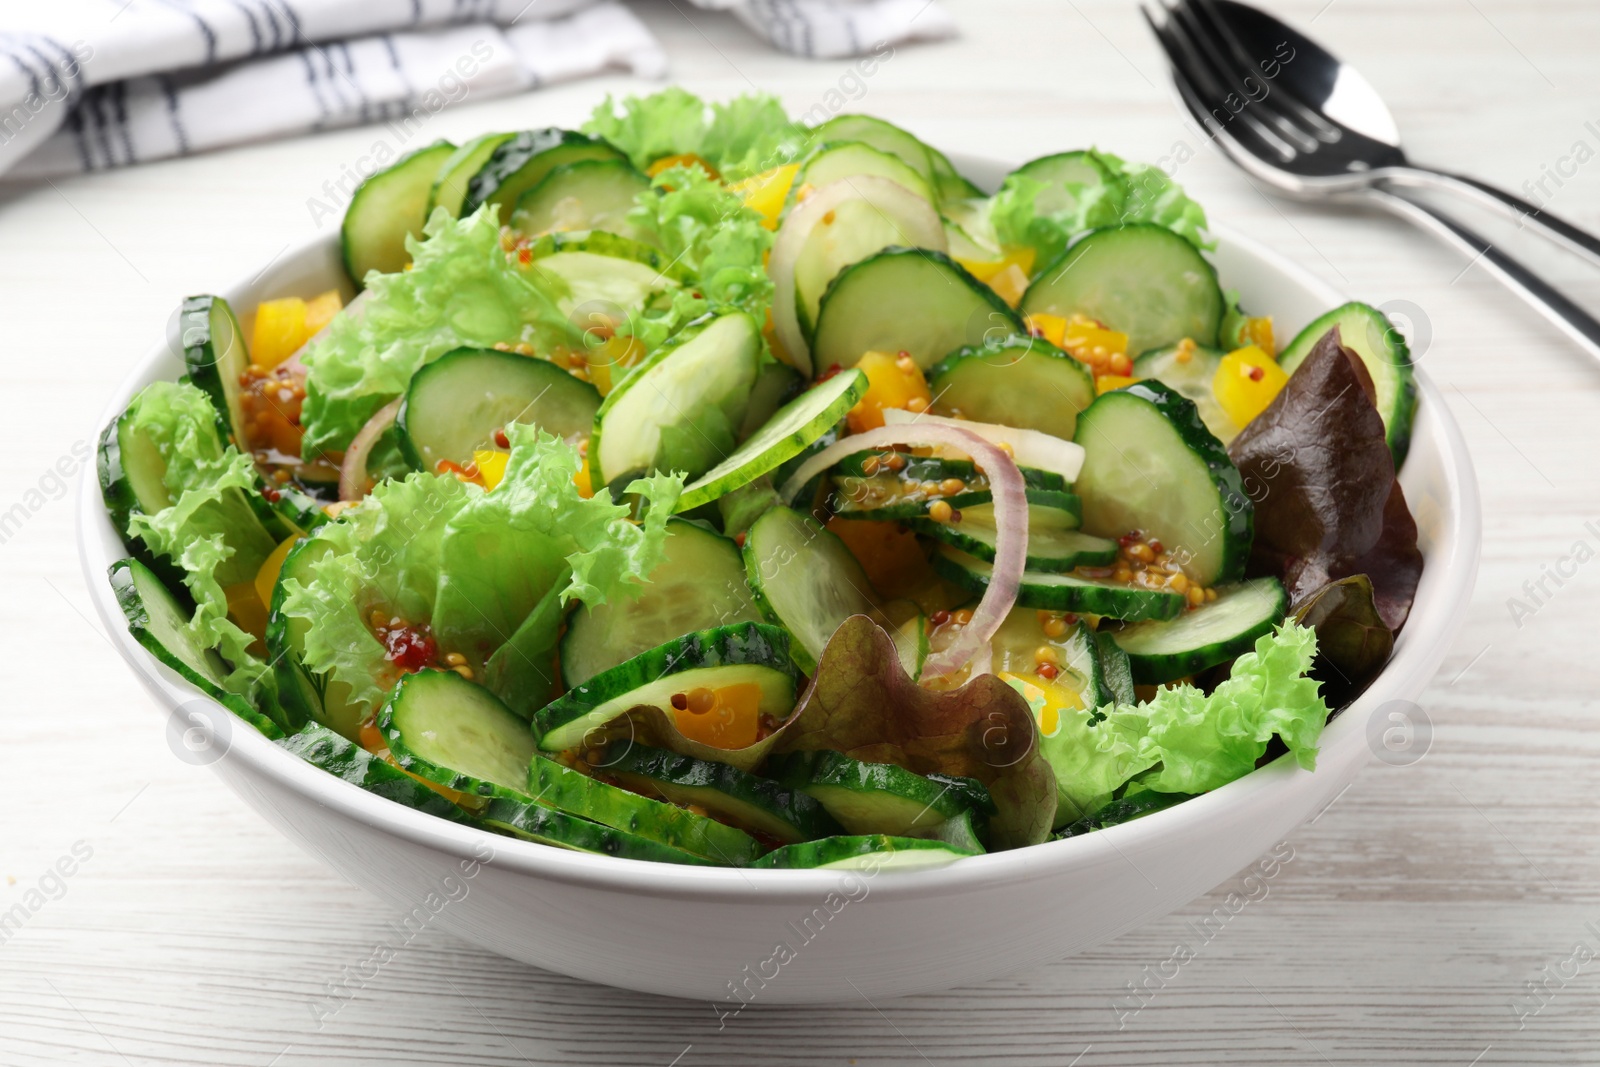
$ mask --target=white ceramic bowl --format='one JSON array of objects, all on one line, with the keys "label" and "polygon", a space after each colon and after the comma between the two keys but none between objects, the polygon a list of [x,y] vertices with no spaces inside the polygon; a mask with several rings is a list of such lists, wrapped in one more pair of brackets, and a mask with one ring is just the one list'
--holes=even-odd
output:
[{"label": "white ceramic bowl", "polygon": [[[1370,757],[1368,721],[1386,702],[1415,699],[1438,668],[1461,622],[1477,570],[1481,522],[1476,482],[1464,442],[1437,388],[1419,371],[1420,411],[1402,481],[1418,523],[1427,565],[1410,618],[1387,668],[1366,693],[1327,728],[1316,772],[1301,771],[1288,756],[1204,796],[1136,821],[1077,838],[962,860],[945,868],[875,875],[822,871],[749,871],[656,864],[576,853],[514,840],[436,819],[362,791],[299,760],[201,697],[131,640],[104,574],[124,553],[92,478],[83,479],[79,547],[90,594],[113,642],[169,716],[169,737],[211,718],[217,736],[196,761],[207,760],[227,784],[290,839],[387,901],[491,951],[566,975],[645,992],[738,1004],[848,1001],[934,990],[1002,975],[1094,946],[1182,906],[1249,864],[1336,796]],[[1224,285],[1239,289],[1246,307],[1271,313],[1283,338],[1344,298],[1275,252],[1220,229],[1215,257]],[[314,294],[342,282],[335,234],[302,245],[249,282],[222,291],[242,311],[271,296]],[[133,370],[102,419],[102,426],[148,381],[180,375],[180,361],[161,344]],[[978,182],[997,183],[1006,167],[968,158],[957,163]]]}]

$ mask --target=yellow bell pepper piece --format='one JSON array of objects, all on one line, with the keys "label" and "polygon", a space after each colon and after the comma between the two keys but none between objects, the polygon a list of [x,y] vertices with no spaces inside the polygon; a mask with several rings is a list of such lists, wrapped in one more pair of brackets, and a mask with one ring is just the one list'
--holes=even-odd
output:
[{"label": "yellow bell pepper piece", "polygon": [[715,179],[720,179],[720,172],[702,157],[695,153],[683,153],[661,157],[650,164],[646,169],[647,176],[653,178],[675,166],[698,166],[709,176]]},{"label": "yellow bell pepper piece", "polygon": [[1255,344],[1231,352],[1220,361],[1212,383],[1212,389],[1218,404],[1237,426],[1243,427],[1266,409],[1288,381],[1288,374],[1264,351]]},{"label": "yellow bell pepper piece", "polygon": [[226,587],[224,591],[228,607],[228,615],[231,620],[255,639],[250,646],[254,652],[264,650],[264,640],[268,614],[266,605],[258,595],[255,583],[248,580]]},{"label": "yellow bell pepper piece", "polygon": [[337,291],[328,291],[309,301],[293,297],[261,302],[257,308],[249,349],[252,363],[267,369],[275,367],[292,355],[329,322],[343,304]]},{"label": "yellow bell pepper piece", "polygon": [[307,339],[326,326],[343,306],[341,296],[337,290],[329,290],[307,302],[305,327],[308,331]]},{"label": "yellow bell pepper piece", "polygon": [[858,433],[885,425],[883,411],[887,409],[926,410],[932,401],[931,393],[921,370],[908,356],[899,356],[883,352],[871,351],[864,354],[856,366],[866,374],[869,384],[867,391],[846,416],[851,433]]},{"label": "yellow bell pepper piece", "polygon": [[672,715],[679,732],[689,739],[721,749],[735,749],[748,747],[758,739],[760,728],[760,704],[762,692],[758,683],[746,682],[714,689],[696,688],[673,696]]},{"label": "yellow bell pepper piece", "polygon": [[1016,308],[1027,291],[1029,280],[1028,276],[1018,264],[1012,262],[995,275],[988,283],[991,289],[1012,308]]},{"label": "yellow bell pepper piece", "polygon": [[301,539],[301,535],[295,534],[284,539],[264,561],[254,579],[254,589],[261,604],[270,605],[283,562],[296,543]]},{"label": "yellow bell pepper piece", "polygon": [[1114,375],[1102,375],[1095,379],[1096,394],[1100,395],[1132,384],[1138,381],[1137,377]]},{"label": "yellow bell pepper piece", "polygon": [[1105,356],[1127,353],[1128,337],[1126,333],[1110,329],[1085,316],[1074,314],[1066,325],[1062,347],[1081,361],[1092,363],[1102,354],[1096,350],[1102,350]]},{"label": "yellow bell pepper piece", "polygon": [[579,470],[574,474],[574,482],[581,497],[587,499],[593,497],[594,493],[590,464],[586,454],[582,459]]},{"label": "yellow bell pepper piece", "polygon": [[509,453],[496,450],[474,450],[473,462],[479,472],[479,478],[487,490],[492,490],[504,479]]},{"label": "yellow bell pepper piece", "polygon": [[1247,318],[1243,332],[1245,340],[1259,348],[1267,355],[1275,358],[1277,353],[1274,335],[1272,318],[1268,316]]},{"label": "yellow bell pepper piece", "polygon": [[1064,317],[1043,313],[1037,313],[1025,316],[1025,322],[1031,335],[1048,341],[1059,348],[1064,347],[1068,322]]},{"label": "yellow bell pepper piece", "polygon": [[734,183],[728,187],[729,191],[741,196],[745,204],[762,216],[764,226],[770,230],[776,230],[782,210],[799,169],[799,164],[786,164]]},{"label": "yellow bell pepper piece", "polygon": [[1018,690],[1033,709],[1040,734],[1044,736],[1053,736],[1060,730],[1062,711],[1079,710],[1084,707],[1080,694],[1068,686],[1033,675],[1021,675],[1001,670],[997,676]]},{"label": "yellow bell pepper piece", "polygon": [[1031,274],[1036,257],[1036,251],[1030,247],[1011,248],[997,258],[990,260],[980,260],[955,257],[959,264],[980,281],[990,285],[993,279],[1008,268],[1014,265],[1026,276]]}]

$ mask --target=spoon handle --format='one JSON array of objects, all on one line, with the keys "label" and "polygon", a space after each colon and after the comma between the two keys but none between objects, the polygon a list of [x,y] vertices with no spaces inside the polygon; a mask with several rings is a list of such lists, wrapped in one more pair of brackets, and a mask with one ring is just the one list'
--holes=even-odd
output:
[{"label": "spoon handle", "polygon": [[1384,169],[1382,178],[1386,184],[1443,190],[1465,196],[1541,233],[1600,266],[1600,238],[1554,215],[1537,205],[1499,188],[1469,176],[1412,165]]},{"label": "spoon handle", "polygon": [[1374,201],[1455,247],[1486,269],[1595,357],[1600,360],[1600,322],[1514,258],[1500,251],[1484,237],[1430,206],[1378,188],[1370,188],[1366,194]]}]

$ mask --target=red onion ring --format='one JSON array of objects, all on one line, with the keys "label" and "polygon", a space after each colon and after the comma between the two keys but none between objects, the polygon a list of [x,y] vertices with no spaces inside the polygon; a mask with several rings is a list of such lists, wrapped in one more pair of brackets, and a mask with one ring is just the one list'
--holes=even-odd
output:
[{"label": "red onion ring", "polygon": [[404,398],[396,398],[378,410],[358,432],[352,440],[345,454],[341,467],[339,485],[339,500],[352,501],[361,499],[367,493],[367,460],[377,440],[395,422]]},{"label": "red onion ring", "polygon": [[970,621],[949,647],[928,657],[923,669],[924,678],[949,675],[970,664],[974,675],[988,672],[991,662],[990,641],[1014,605],[1024,571],[1028,536],[1028,510],[1024,482],[1015,462],[1000,449],[977,434],[957,426],[922,421],[868,430],[842,439],[809,458],[779,490],[784,499],[792,499],[810,479],[851,454],[875,448],[887,448],[894,445],[946,446],[964,451],[987,476],[993,498],[996,532],[996,551],[991,578]]}]

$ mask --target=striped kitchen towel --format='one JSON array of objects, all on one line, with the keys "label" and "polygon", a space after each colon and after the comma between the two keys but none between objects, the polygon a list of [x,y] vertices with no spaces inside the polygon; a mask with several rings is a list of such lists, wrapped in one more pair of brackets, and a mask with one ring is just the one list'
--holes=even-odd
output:
[{"label": "striped kitchen towel", "polygon": [[[14,5],[0,17],[0,176],[27,179],[119,166],[272,137],[370,122],[419,124],[448,106],[618,69],[654,79],[667,74],[667,58],[659,42],[629,8],[614,0],[54,0]],[[687,0],[699,7],[728,10],[773,46],[791,54],[828,59],[869,52],[885,44],[953,36],[955,25],[935,0]]]}]

